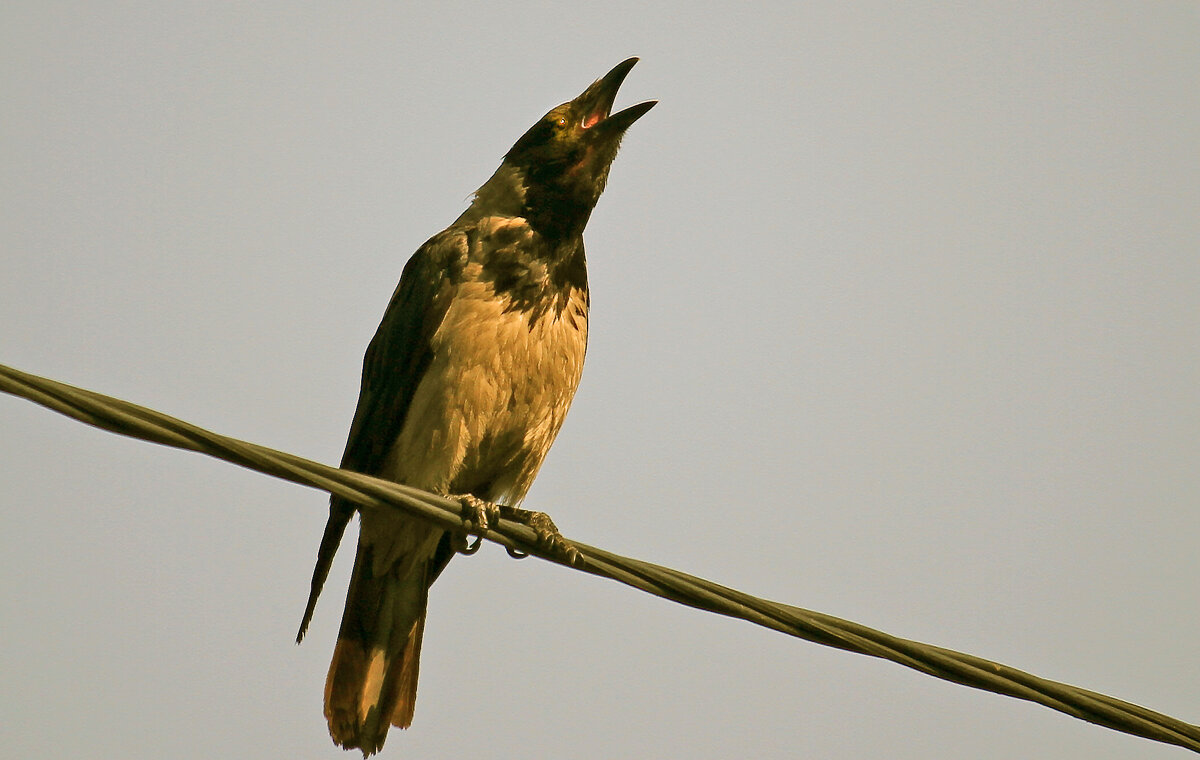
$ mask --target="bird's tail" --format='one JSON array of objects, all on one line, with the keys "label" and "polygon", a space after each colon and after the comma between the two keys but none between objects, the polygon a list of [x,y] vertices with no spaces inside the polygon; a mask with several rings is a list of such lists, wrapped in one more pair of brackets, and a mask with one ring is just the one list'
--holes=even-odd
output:
[{"label": "bird's tail", "polygon": [[427,565],[421,563],[403,578],[390,571],[379,578],[373,575],[370,545],[360,545],[348,593],[344,614],[325,689],[325,713],[333,740],[345,749],[360,748],[365,757],[381,749],[391,724],[406,729],[411,723],[415,705],[420,651],[428,596]]}]

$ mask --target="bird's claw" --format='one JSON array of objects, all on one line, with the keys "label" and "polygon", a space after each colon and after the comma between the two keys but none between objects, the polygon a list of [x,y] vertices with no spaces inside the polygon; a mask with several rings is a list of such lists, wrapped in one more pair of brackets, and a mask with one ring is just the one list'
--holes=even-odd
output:
[{"label": "bird's claw", "polygon": [[[463,508],[464,532],[456,537],[455,548],[459,553],[469,555],[477,553],[482,544],[482,536],[501,518],[501,511],[498,505],[468,494],[456,497],[459,501]],[[474,535],[474,541],[468,542],[468,535]]]},{"label": "bird's claw", "polygon": [[[563,561],[573,567],[579,566],[583,557],[578,549],[563,537],[550,517],[542,512],[530,511],[512,507],[500,506],[500,516],[525,525],[534,531],[537,547],[546,554]],[[527,557],[529,553],[510,547],[506,549],[510,556],[519,559]]]},{"label": "bird's claw", "polygon": [[[493,503],[467,494],[455,497],[463,507],[464,531],[456,537],[455,548],[459,553],[470,555],[476,553],[482,545],[482,536],[501,519],[514,521],[529,527],[535,533],[535,544],[540,552],[576,567],[582,563],[582,556],[578,549],[563,537],[548,514]],[[513,547],[506,547],[507,554],[519,560],[527,557],[529,553]],[[473,541],[468,541],[468,536],[475,536]]]},{"label": "bird's claw", "polygon": [[478,552],[482,544],[483,540],[481,536],[475,536],[474,540],[468,543],[466,539],[466,534],[458,536],[458,541],[455,548],[458,553],[466,555],[472,555]]}]

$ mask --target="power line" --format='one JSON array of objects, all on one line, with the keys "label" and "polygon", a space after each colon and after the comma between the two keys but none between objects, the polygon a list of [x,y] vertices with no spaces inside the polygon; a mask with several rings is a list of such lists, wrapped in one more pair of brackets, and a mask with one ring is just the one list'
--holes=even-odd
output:
[{"label": "power line", "polygon": [[[812,642],[896,662],[932,676],[971,687],[1037,703],[1108,728],[1200,752],[1200,727],[1115,698],[1044,678],[971,655],[896,637],[843,619],[759,598],[676,570],[618,555],[571,540],[581,556],[574,562],[543,550],[530,528],[507,520],[492,525],[482,536],[513,551],[528,553],[587,573],[604,577],[688,606],[744,620]],[[464,530],[463,507],[457,501],[403,485],[327,466],[301,457],[223,436],[140,406],[0,365],[0,389],[102,429],[168,446],[195,451],[286,480],[337,494],[369,508],[384,509],[394,508],[452,530]]]}]

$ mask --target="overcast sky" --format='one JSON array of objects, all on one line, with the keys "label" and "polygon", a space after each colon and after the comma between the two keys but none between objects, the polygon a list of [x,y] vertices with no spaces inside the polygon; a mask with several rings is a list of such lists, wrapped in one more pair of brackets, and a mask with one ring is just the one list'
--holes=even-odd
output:
[{"label": "overcast sky", "polygon": [[[527,126],[629,55],[641,56],[616,102],[662,101],[630,130],[586,235],[593,303],[587,368],[571,414],[527,501],[581,541],[686,570],[753,593],[992,659],[1200,723],[1200,43],[1196,2],[1059,3],[442,3],[437,10],[401,10],[401,4],[5,3],[0,12],[0,363],[134,401],[226,434],[336,463],[356,400],[362,356],[409,254],[455,218]],[[335,758],[320,703],[354,549],[348,536],[305,644],[293,644],[326,511],[324,495],[206,458],[113,436],[4,395],[0,414],[0,745],[11,758]],[[432,592],[415,726],[390,734],[383,757],[1180,758],[1184,751],[1115,733],[1048,710],[690,609],[492,547],[454,562]]]}]

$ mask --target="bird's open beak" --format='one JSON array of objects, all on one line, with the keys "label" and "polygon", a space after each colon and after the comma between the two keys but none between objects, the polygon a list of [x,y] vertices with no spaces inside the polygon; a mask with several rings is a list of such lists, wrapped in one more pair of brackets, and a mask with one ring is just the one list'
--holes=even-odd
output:
[{"label": "bird's open beak", "polygon": [[621,134],[635,121],[656,105],[657,101],[647,101],[625,109],[615,114],[610,114],[617,92],[628,73],[638,61],[638,57],[632,57],[619,64],[604,76],[588,87],[576,100],[582,107],[583,116],[580,126],[585,129],[596,127],[601,131],[608,134]]}]

